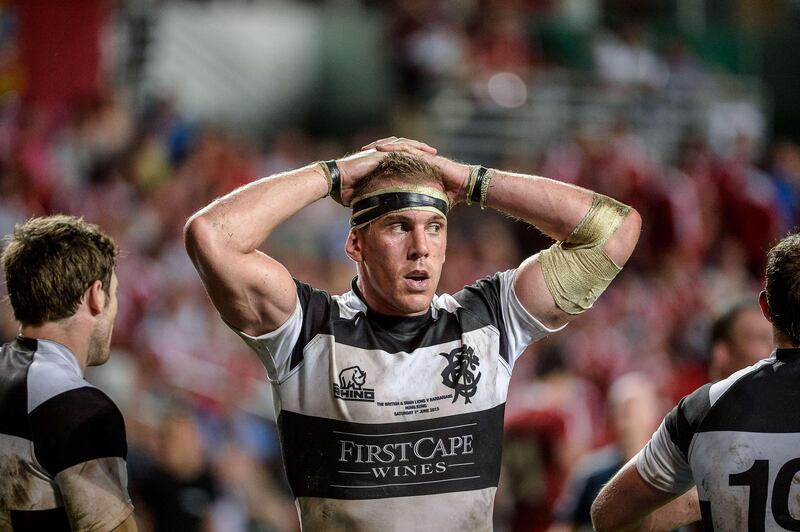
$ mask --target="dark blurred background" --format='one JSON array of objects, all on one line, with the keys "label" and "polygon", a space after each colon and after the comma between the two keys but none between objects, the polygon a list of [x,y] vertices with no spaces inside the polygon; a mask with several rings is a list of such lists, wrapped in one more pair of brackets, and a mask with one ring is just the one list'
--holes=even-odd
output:
[{"label": "dark blurred background", "polygon": [[[793,0],[496,0],[325,1],[0,0],[0,235],[31,216],[65,211],[99,224],[121,244],[119,304],[111,362],[86,374],[113,397],[125,415],[130,446],[130,484],[142,530],[293,531],[299,526],[283,475],[270,389],[257,358],[229,331],[212,308],[182,246],[184,219],[212,199],[256,178],[342,155],[382,135],[418,138],[463,161],[541,175],[592,188],[635,206],[644,218],[644,235],[627,268],[592,310],[552,338],[532,346],[516,366],[507,404],[508,441],[496,507],[496,530],[580,529],[575,491],[598,452],[639,448],[671,404],[714,374],[712,322],[732,304],[757,298],[769,244],[797,226],[800,188],[800,2]],[[451,292],[481,276],[511,267],[551,242],[535,229],[488,211],[461,206],[451,214],[448,257],[439,291]],[[343,252],[348,212],[326,199],[306,209],[278,230],[264,247],[301,280],[336,293],[346,291],[355,269]],[[763,357],[770,351],[769,326],[755,313],[740,340]],[[6,299],[0,303],[0,341],[12,339],[18,328]],[[645,404],[649,412],[625,410]]]}]

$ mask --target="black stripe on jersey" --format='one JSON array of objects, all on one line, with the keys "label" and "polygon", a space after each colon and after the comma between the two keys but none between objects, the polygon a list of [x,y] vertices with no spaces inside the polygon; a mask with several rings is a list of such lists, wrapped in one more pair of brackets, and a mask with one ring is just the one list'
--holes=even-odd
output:
[{"label": "black stripe on jersey", "polygon": [[681,451],[684,456],[688,461],[688,448],[694,436],[710,409],[709,389],[712,384],[706,384],[685,397],[677,405],[665,418],[665,424],[672,441]]},{"label": "black stripe on jersey", "polygon": [[33,511],[11,511],[10,516],[13,531],[25,531],[70,532],[71,530],[64,507],[54,508],[56,509]]},{"label": "black stripe on jersey", "polygon": [[796,348],[780,348],[775,350],[775,358],[781,362],[790,363],[800,361],[800,349]]},{"label": "black stripe on jersey", "polygon": [[14,342],[4,345],[0,354],[0,374],[2,378],[0,382],[0,433],[27,439],[31,439],[27,415],[27,378],[28,370],[38,343],[33,339],[18,337]]},{"label": "black stripe on jersey", "polygon": [[786,363],[775,361],[766,364],[739,379],[717,400],[701,426],[699,431],[729,431],[775,433],[800,433],[800,411],[797,407],[800,402],[800,363]]},{"label": "black stripe on jersey", "polygon": [[[334,322],[334,333],[337,343],[367,350],[379,349],[390,354],[401,352],[411,352],[418,348],[442,344],[448,342],[460,340],[463,332],[469,331],[468,323],[460,323],[457,315],[441,310],[435,320],[429,314],[421,320],[417,317],[396,317],[394,326],[390,329],[382,328],[382,318],[376,318],[371,311],[366,315],[360,312],[352,320],[339,319]],[[412,327],[404,327],[408,324],[415,325]]]},{"label": "black stripe on jersey", "polygon": [[510,358],[508,342],[503,329],[502,306],[500,292],[500,273],[484,278],[454,294],[456,301],[466,310],[473,314],[482,324],[493,326],[500,331],[500,341],[499,350],[501,357],[508,363]]},{"label": "black stripe on jersey", "polygon": [[35,408],[30,415],[31,427],[35,444],[34,451],[38,462],[53,476],[69,467],[93,459],[108,457],[119,457],[126,459],[127,447],[124,423],[122,415],[114,403],[103,392],[91,387],[82,387],[58,394]]},{"label": "black stripe on jersey", "polygon": [[285,410],[281,412],[278,419],[288,480],[295,497],[318,497],[349,500],[412,496],[476,490],[497,486],[500,469],[504,404],[488,410],[426,420],[374,424],[356,423],[303,415]]},{"label": "black stripe on jersey", "polygon": [[338,317],[338,307],[332,304],[331,296],[325,292],[312,287],[295,279],[299,301],[303,312],[303,322],[300,335],[293,349],[290,364],[290,370],[302,363],[303,357],[303,348],[319,333],[331,333],[330,326],[331,320]]}]

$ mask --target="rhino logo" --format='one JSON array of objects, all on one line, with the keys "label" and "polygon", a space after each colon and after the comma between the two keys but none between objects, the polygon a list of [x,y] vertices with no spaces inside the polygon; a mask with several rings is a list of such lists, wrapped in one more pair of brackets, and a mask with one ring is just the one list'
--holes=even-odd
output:
[{"label": "rhino logo", "polygon": [[339,372],[338,378],[339,382],[334,382],[332,386],[333,394],[335,398],[347,401],[375,402],[375,390],[371,388],[365,388],[364,385],[366,381],[367,372],[363,370],[358,366],[352,366],[346,368]]},{"label": "rhino logo", "polygon": [[348,389],[352,388],[357,389],[361,389],[366,380],[366,372],[357,366],[353,366],[343,369],[339,374],[339,385],[341,389]]}]

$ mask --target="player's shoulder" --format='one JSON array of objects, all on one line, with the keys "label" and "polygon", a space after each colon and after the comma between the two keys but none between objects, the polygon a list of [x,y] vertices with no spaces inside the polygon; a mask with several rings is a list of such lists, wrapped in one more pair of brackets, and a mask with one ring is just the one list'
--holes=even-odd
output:
[{"label": "player's shoulder", "polygon": [[513,285],[516,269],[505,270],[479,279],[473,283],[465,286],[457,292],[451,295],[440,296],[445,301],[470,311],[480,316],[491,325],[496,325],[501,313],[502,306],[508,299],[508,294]]},{"label": "player's shoulder", "polygon": [[28,411],[31,412],[43,404],[53,399],[68,401],[72,398],[87,395],[97,398],[101,401],[109,399],[84,378],[78,362],[70,350],[64,346],[55,342],[41,340],[37,340],[27,377]]},{"label": "player's shoulder", "polygon": [[771,366],[777,361],[772,355],[771,357],[763,359],[752,365],[741,369],[735,372],[728,377],[711,385],[709,389],[709,401],[711,405],[716,404],[721,398],[731,396],[731,394],[736,392],[737,388],[747,384],[758,374],[763,370]]},{"label": "player's shoulder", "polygon": [[716,429],[730,424],[730,407],[739,397],[738,390],[750,381],[764,369],[773,363],[774,359],[768,358],[736,372],[725,379],[716,383],[707,383],[681,399],[679,403],[665,418],[665,426],[673,442],[687,455],[692,440],[697,433]]}]

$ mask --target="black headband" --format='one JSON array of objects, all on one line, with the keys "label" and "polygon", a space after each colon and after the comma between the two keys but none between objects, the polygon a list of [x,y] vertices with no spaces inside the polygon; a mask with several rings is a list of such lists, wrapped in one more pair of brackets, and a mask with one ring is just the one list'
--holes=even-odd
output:
[{"label": "black headband", "polygon": [[387,213],[400,210],[419,208],[435,209],[446,216],[449,209],[449,203],[443,199],[417,192],[397,191],[388,191],[354,201],[352,208],[351,226],[354,227],[366,224]]}]

